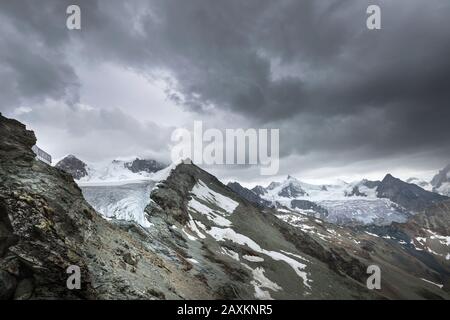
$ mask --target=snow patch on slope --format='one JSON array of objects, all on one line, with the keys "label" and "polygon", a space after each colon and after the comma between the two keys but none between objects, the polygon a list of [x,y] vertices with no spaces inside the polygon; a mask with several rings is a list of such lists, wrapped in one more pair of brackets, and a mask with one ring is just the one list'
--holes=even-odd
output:
[{"label": "snow patch on slope", "polygon": [[218,241],[224,241],[228,240],[241,245],[245,245],[256,252],[266,255],[270,257],[276,261],[283,261],[293,268],[296,274],[303,280],[303,284],[308,288],[312,288],[309,283],[313,280],[309,280],[307,274],[304,270],[306,267],[306,265],[302,263],[279,252],[275,251],[266,250],[260,247],[256,242],[244,235],[237,233],[233,229],[229,228],[221,228],[213,227],[209,230],[206,230],[206,232]]},{"label": "snow patch on slope", "polygon": [[250,283],[254,286],[255,292],[255,298],[263,300],[271,300],[273,299],[268,291],[261,288],[269,289],[274,291],[278,291],[282,289],[279,285],[273,282],[264,275],[265,270],[261,266],[254,269],[247,265],[243,263],[242,265],[248,269],[252,272],[253,279]]},{"label": "snow patch on slope", "polygon": [[201,203],[197,200],[193,198],[193,199],[190,200],[188,204],[188,208],[206,216],[208,220],[212,221],[215,225],[222,226],[227,227],[232,225],[231,221],[223,217],[222,215],[218,214],[213,210],[207,206]]},{"label": "snow patch on slope", "polygon": [[236,208],[239,204],[239,203],[225,196],[210,189],[203,181],[199,180],[194,186],[191,192],[194,195],[199,199],[211,204],[215,205],[220,208],[228,214],[232,214]]}]

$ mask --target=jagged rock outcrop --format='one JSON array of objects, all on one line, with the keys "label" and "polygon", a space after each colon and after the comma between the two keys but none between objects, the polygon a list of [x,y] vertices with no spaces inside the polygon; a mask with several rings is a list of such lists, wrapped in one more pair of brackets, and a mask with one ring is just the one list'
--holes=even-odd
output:
[{"label": "jagged rock outcrop", "polygon": [[365,192],[360,190],[363,188],[368,189],[373,189],[377,188],[380,184],[382,182],[378,181],[372,181],[365,179],[362,180],[362,181],[353,186],[353,187],[350,192],[346,191],[344,196],[351,197],[355,196],[360,197],[366,197],[369,195]]},{"label": "jagged rock outcrop", "polygon": [[[25,126],[14,120],[7,119],[0,115],[0,153],[2,160],[0,166],[0,206],[2,237],[6,237],[6,242],[2,242],[1,270],[3,279],[9,278],[10,288],[1,294],[6,298],[12,298],[22,281],[28,281],[30,292],[22,293],[30,296],[71,298],[82,297],[91,297],[95,295],[88,284],[90,275],[84,272],[83,290],[73,292],[66,289],[66,268],[71,265],[77,265],[87,270],[82,250],[78,243],[83,243],[83,236],[80,225],[86,223],[91,215],[91,210],[88,205],[82,203],[82,197],[75,200],[74,196],[79,190],[69,176],[35,159],[31,149],[36,140],[32,132],[26,130]],[[78,213],[80,217],[68,214],[68,212]],[[22,182],[27,179],[27,183]]]},{"label": "jagged rock outcrop", "polygon": [[88,175],[86,163],[80,160],[76,157],[72,155],[68,155],[57,163],[55,167],[62,170],[71,175],[74,179],[78,180]]},{"label": "jagged rock outcrop", "polygon": [[359,190],[359,186],[354,186],[350,192],[345,192],[345,196],[350,197],[356,196],[359,197],[367,197],[367,194]]},{"label": "jagged rock outcrop", "polygon": [[127,162],[124,164],[126,168],[128,168],[131,172],[135,173],[142,172],[152,173],[163,169],[168,166],[161,163],[151,159],[141,159],[137,158],[131,162]]},{"label": "jagged rock outcrop", "polygon": [[259,196],[264,195],[266,192],[265,188],[261,186],[258,185],[251,189],[253,192]]}]

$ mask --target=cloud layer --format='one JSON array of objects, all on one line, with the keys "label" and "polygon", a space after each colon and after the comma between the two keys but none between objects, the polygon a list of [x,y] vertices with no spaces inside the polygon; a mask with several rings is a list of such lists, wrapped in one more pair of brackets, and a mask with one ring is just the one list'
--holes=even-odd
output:
[{"label": "cloud layer", "polygon": [[[225,116],[235,120],[232,125],[281,128],[281,172],[307,174],[320,168],[336,168],[327,174],[351,173],[374,167],[374,163],[383,163],[387,171],[396,171],[400,166],[414,170],[426,170],[444,165],[450,158],[450,109],[448,105],[450,98],[450,2],[437,0],[365,1],[350,0],[304,1],[285,0],[215,1],[200,0],[120,1],[76,1],[82,9],[82,31],[70,31],[65,28],[65,8],[74,1],[41,1],[2,1],[0,5],[0,76],[1,112],[19,115],[38,131],[62,125],[59,130],[67,133],[65,145],[78,148],[72,152],[94,159],[102,158],[98,144],[110,147],[104,126],[112,130],[121,156],[141,149],[161,157],[166,154],[171,127],[188,124],[194,119],[203,119],[209,126],[226,127]],[[365,27],[366,9],[369,4],[380,4],[382,12],[382,30],[371,31]],[[94,143],[81,146],[74,142],[87,132]],[[62,141],[51,146],[53,153],[66,153]],[[231,175],[249,178],[254,173],[241,169]],[[151,96],[129,93],[131,87],[142,88],[139,92],[153,92]],[[124,78],[133,74],[129,87],[120,81],[122,72]],[[31,108],[25,113],[20,113],[19,107]],[[157,92],[163,92],[165,99],[159,97]]]}]

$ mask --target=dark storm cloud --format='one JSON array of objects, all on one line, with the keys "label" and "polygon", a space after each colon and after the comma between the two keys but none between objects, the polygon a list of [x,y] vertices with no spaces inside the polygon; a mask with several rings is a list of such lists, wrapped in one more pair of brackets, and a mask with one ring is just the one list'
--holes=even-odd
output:
[{"label": "dark storm cloud", "polygon": [[77,78],[73,68],[66,62],[64,47],[68,39],[65,24],[65,17],[59,13],[66,10],[63,2],[54,1],[48,6],[29,1],[2,1],[0,5],[0,77],[2,84],[0,91],[2,95],[2,110],[19,107],[23,102],[40,102],[47,98],[60,99],[73,103],[78,100],[77,91],[78,87]]},{"label": "dark storm cloud", "polygon": [[[54,12],[63,12],[69,1],[41,1],[44,5],[38,6],[32,1],[2,2],[2,25],[8,25],[12,33],[2,31],[1,42],[9,43],[1,53],[1,77],[12,79],[3,89],[6,98],[15,103],[14,89],[21,98],[47,96],[77,100],[76,66],[69,64],[63,55],[73,43],[81,47],[83,56],[91,61],[110,61],[147,75],[156,75],[162,71],[171,75],[173,82],[167,96],[177,103],[197,112],[214,112],[215,108],[246,116],[249,127],[281,127],[282,155],[323,153],[323,162],[332,161],[328,155],[339,153],[338,161],[348,161],[391,157],[400,154],[429,152],[429,158],[450,157],[449,137],[450,99],[450,3],[446,1],[381,1],[331,0],[327,1],[261,0],[245,1],[163,0],[159,1],[70,1],[81,5],[82,11],[82,32],[68,34],[61,16]],[[379,4],[382,9],[382,30],[370,31],[365,27],[366,9],[369,4]],[[37,41],[44,44],[39,50],[29,50]]]},{"label": "dark storm cloud", "polygon": [[[99,35],[109,31],[114,40],[105,45],[118,61],[141,70],[157,68],[168,70],[177,81],[171,96],[177,102],[200,112],[210,105],[244,115],[253,126],[271,125],[285,127],[282,153],[300,152],[304,153],[317,149],[340,151],[360,148],[364,150],[361,156],[383,156],[395,152],[442,148],[442,139],[450,139],[450,130],[447,125],[450,116],[448,83],[450,79],[450,26],[450,4],[440,1],[432,1],[425,6],[422,1],[398,1],[394,3],[382,3],[382,31],[370,31],[365,28],[366,7],[373,2],[359,1],[224,1],[212,3],[208,1],[156,1],[141,11],[140,19],[136,21],[142,32],[133,31],[124,36],[128,17],[95,20],[109,27],[100,30]],[[91,48],[104,49],[93,45],[99,36],[93,33]]]}]

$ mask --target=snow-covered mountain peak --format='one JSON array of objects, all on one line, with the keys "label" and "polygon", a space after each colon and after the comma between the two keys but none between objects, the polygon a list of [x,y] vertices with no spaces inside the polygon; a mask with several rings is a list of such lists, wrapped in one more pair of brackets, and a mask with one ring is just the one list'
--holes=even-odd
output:
[{"label": "snow-covered mountain peak", "polygon": [[115,159],[111,161],[106,161],[94,163],[85,163],[73,155],[68,155],[54,166],[72,175],[76,182],[80,185],[104,185],[124,184],[150,180],[158,180],[161,173],[157,173],[168,166],[153,159],[144,159],[134,158],[134,160]]},{"label": "snow-covered mountain peak", "polygon": [[82,178],[88,175],[86,163],[83,162],[73,155],[68,155],[56,163],[55,167],[64,171],[70,174],[73,178],[77,180]]}]

